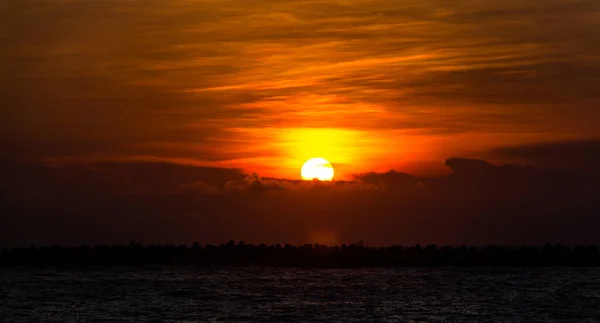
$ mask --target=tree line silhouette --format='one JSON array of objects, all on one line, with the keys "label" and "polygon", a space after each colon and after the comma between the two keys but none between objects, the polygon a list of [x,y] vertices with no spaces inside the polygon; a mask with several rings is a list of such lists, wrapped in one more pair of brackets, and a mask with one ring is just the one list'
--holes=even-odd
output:
[{"label": "tree line silhouette", "polygon": [[430,245],[423,247],[419,245],[407,247],[402,246],[374,247],[367,246],[362,242],[355,244],[336,246],[313,245],[309,244],[297,246],[288,244],[284,245],[247,244],[233,241],[218,245],[201,245],[195,242],[192,246],[184,245],[144,245],[133,241],[127,245],[109,245],[69,247],[56,246],[2,249],[0,253],[0,266],[90,266],[149,265],[205,265],[250,266],[323,267],[381,267],[410,266],[600,266],[600,252],[597,245],[564,246],[547,244],[543,247],[527,246],[515,247],[490,245],[483,247],[459,247]]}]

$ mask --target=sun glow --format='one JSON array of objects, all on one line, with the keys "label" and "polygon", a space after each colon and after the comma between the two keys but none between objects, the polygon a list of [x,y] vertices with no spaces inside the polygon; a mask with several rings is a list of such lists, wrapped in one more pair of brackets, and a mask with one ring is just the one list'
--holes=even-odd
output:
[{"label": "sun glow", "polygon": [[306,180],[310,180],[331,181],[334,176],[334,170],[332,165],[326,159],[322,158],[312,158],[305,162],[301,169],[301,175],[302,179]]}]

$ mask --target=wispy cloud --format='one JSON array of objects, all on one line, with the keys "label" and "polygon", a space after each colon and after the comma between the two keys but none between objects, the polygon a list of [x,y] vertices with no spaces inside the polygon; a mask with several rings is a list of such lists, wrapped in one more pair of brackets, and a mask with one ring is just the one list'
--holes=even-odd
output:
[{"label": "wispy cloud", "polygon": [[0,3],[0,53],[2,73],[0,99],[7,112],[1,130],[7,146],[21,148],[18,154],[40,157],[104,154],[196,159],[200,162],[225,162],[244,167],[263,167],[269,174],[282,167],[292,169],[306,155],[327,152],[323,145],[310,146],[316,141],[329,142],[332,162],[356,161],[361,172],[369,167],[386,169],[403,160],[436,159],[458,153],[537,141],[542,138],[559,139],[600,135],[594,121],[600,118],[598,85],[600,68],[600,2],[592,0],[508,1],[450,2],[438,0],[416,1],[299,1],[249,0],[101,1],[11,0]]}]

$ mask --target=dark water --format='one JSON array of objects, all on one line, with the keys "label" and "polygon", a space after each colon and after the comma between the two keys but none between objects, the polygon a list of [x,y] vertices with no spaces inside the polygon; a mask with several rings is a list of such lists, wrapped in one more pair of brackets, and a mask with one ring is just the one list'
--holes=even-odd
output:
[{"label": "dark water", "polygon": [[207,268],[201,267],[173,267],[169,268],[130,268],[87,270],[28,269],[24,268],[0,269],[0,322],[245,322],[249,321],[298,322],[304,321],[339,322],[470,322],[478,321],[507,322],[600,322],[600,268],[478,269],[450,268],[344,269]]}]

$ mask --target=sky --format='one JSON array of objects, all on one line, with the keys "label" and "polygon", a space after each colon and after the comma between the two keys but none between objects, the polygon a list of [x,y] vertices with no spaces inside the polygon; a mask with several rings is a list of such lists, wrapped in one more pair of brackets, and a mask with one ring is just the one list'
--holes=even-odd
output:
[{"label": "sky", "polygon": [[[99,243],[136,238],[147,241],[217,242],[232,239],[302,242],[318,241],[335,243],[361,239],[384,243],[436,242],[441,243],[543,243],[547,241],[591,241],[585,227],[600,216],[596,208],[586,208],[578,225],[569,232],[564,224],[573,210],[552,217],[558,221],[537,231],[528,226],[511,227],[505,214],[489,220],[490,239],[466,223],[483,219],[470,217],[443,234],[442,201],[458,190],[466,192],[451,206],[464,213],[459,201],[469,201],[466,214],[501,214],[499,206],[476,191],[526,185],[538,196],[514,195],[515,207],[525,198],[536,215],[549,196],[571,197],[575,190],[585,197],[595,190],[591,184],[600,163],[600,32],[600,2],[593,0],[470,1],[304,0],[129,0],[8,0],[0,2],[0,141],[3,163],[2,201],[10,215],[2,216],[6,238],[0,244],[39,243],[79,243],[89,238]],[[316,185],[299,181],[301,165],[311,157],[324,157],[334,165],[336,183]],[[79,225],[67,234],[57,229],[47,233],[29,222]],[[469,179],[475,160],[490,162],[477,186]],[[523,165],[509,179],[495,182],[507,163]],[[204,220],[208,226],[197,232],[164,233],[159,228],[166,226],[173,232],[198,226]],[[359,220],[340,223],[348,211],[350,219],[371,218],[375,224],[368,230]],[[422,205],[396,205],[392,192]],[[459,168],[449,166],[447,158],[460,157]],[[388,230],[394,224],[408,226],[396,234]],[[177,215],[157,214],[168,205]],[[241,223],[247,221],[255,232],[244,231]],[[501,234],[491,228],[504,225],[507,231]],[[321,216],[309,216],[311,204]],[[381,213],[379,220],[365,214]],[[578,174],[565,179],[564,172]]]}]

